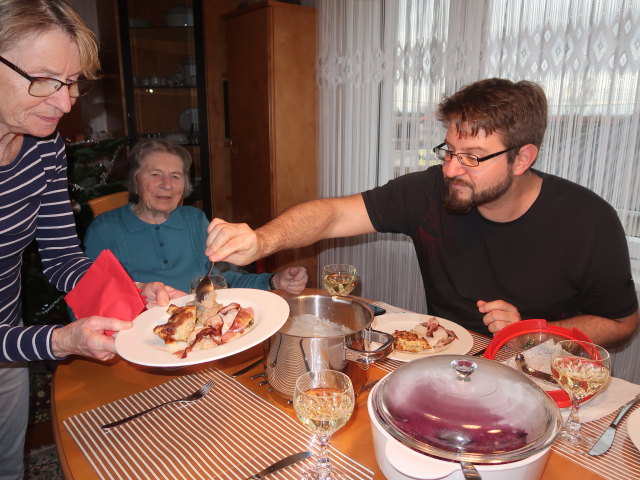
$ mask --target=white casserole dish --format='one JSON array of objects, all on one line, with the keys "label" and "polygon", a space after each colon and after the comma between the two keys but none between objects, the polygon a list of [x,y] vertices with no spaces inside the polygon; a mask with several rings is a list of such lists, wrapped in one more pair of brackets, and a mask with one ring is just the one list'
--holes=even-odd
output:
[{"label": "white casserole dish", "polygon": [[[521,373],[498,363],[473,357],[440,355],[411,362],[399,368],[376,385],[368,397],[368,406],[377,463],[386,477],[393,480],[430,479],[464,480],[460,460],[473,463],[484,480],[540,480],[552,445],[561,427],[562,418],[556,405],[537,385]],[[463,380],[454,370],[451,376],[443,366],[458,361],[474,364],[480,373],[474,386],[474,374]],[[441,437],[449,435],[465,435],[476,438],[465,445],[466,451]],[[445,419],[446,403],[442,403],[443,395],[452,405],[460,401],[469,403],[466,408],[453,410],[450,417]],[[426,383],[430,388],[436,386],[445,394],[431,396],[423,390]],[[480,419],[475,426],[471,420],[475,414]],[[514,438],[522,441],[512,447]],[[504,434],[493,434],[495,430],[501,430]],[[487,441],[493,435],[497,441]],[[422,416],[412,417],[417,411]],[[528,402],[530,408],[522,409]],[[500,440],[505,440],[505,444],[500,446]],[[404,390],[398,395],[399,386]],[[491,451],[495,443],[497,451]],[[492,410],[492,405],[500,406]],[[402,416],[407,411],[411,414]]]}]

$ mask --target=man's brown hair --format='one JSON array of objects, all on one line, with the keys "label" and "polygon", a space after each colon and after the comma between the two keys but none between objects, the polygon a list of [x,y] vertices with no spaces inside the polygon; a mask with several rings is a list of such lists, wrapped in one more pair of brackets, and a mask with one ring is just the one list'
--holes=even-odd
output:
[{"label": "man's brown hair", "polygon": [[[547,123],[547,102],[545,93],[538,84],[528,81],[522,81],[515,83],[509,80],[497,78],[493,78],[478,81],[467,86],[443,100],[438,106],[437,117],[447,128],[453,121],[460,136],[476,136],[481,129],[487,136],[496,133],[502,137],[505,147],[517,149],[527,144],[533,144],[539,149],[542,143]],[[515,152],[508,158],[515,159]]]}]

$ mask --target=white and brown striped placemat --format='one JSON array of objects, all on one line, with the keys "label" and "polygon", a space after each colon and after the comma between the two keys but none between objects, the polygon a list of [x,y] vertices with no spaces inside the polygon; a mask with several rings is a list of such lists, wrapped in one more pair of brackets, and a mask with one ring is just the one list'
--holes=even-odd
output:
[{"label": "white and brown striped placemat", "polygon": [[[620,424],[613,444],[608,452],[598,457],[592,457],[588,455],[578,455],[570,453],[559,444],[555,444],[552,448],[556,453],[563,456],[608,480],[640,480],[640,452],[631,441],[628,435],[626,422],[630,412]],[[596,438],[600,436],[615,417],[617,411],[600,419],[585,423],[581,426],[584,432]],[[386,359],[374,364],[376,368],[388,373],[392,372],[405,363],[398,360]],[[491,340],[475,333],[471,332],[474,341],[473,346],[468,354],[472,355],[487,347]],[[496,354],[496,360],[503,361],[514,355],[516,351],[504,346]],[[373,303],[385,309],[390,313],[396,313],[405,312],[406,310],[380,302]],[[633,408],[638,410],[640,404]]]},{"label": "white and brown striped placemat", "polygon": [[[640,450],[633,444],[628,435],[627,420],[631,412],[638,409],[640,405],[636,405],[618,426],[614,441],[609,451],[599,457],[593,457],[587,454],[582,455],[569,453],[560,445],[555,443],[552,450],[561,455],[608,480],[640,480]],[[582,424],[581,431],[595,438],[599,438],[618,413],[615,412],[603,418]]]},{"label": "white and brown striped placemat", "polygon": [[[285,456],[301,451],[315,450],[311,434],[292,418],[252,392],[234,379],[213,367],[197,373],[180,377],[153,388],[66,419],[63,423],[101,479],[229,479],[245,479]],[[101,431],[100,426],[166,401],[184,396],[197,389],[211,377],[217,382],[207,396],[195,403],[169,405],[108,431]],[[374,472],[330,446],[331,461],[351,480],[372,479]],[[269,478],[294,480],[300,477],[304,470],[313,465],[313,457],[274,474]]]}]

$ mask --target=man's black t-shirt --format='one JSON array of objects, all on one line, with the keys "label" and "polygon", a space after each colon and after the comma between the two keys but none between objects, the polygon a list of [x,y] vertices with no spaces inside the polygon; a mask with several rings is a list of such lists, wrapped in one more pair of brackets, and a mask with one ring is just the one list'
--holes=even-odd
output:
[{"label": "man's black t-shirt", "polygon": [[515,221],[498,223],[487,220],[474,209],[466,215],[452,214],[445,211],[442,204],[444,184],[441,166],[436,166],[421,172],[404,175],[386,184],[363,193],[364,201],[374,228],[380,232],[404,233],[413,239],[424,283],[429,313],[458,323],[477,332],[488,334],[476,304],[477,300],[503,300],[515,305],[523,319],[541,318],[551,321],[583,314],[590,314],[614,319],[628,316],[637,309],[637,301],[624,231],[613,208],[590,190],[561,178],[535,171],[543,180],[540,194],[529,210]]}]

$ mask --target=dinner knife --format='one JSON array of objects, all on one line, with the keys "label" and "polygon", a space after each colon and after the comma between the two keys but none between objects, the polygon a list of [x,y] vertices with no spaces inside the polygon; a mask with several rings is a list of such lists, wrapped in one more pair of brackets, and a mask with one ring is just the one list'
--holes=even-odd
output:
[{"label": "dinner knife", "polygon": [[471,355],[474,356],[479,356],[477,357],[483,356],[487,349],[486,347],[473,354]]},{"label": "dinner knife", "polygon": [[245,480],[258,480],[277,471],[292,465],[309,457],[313,455],[313,453],[309,451],[305,451],[294,454],[276,462],[258,473],[246,478]]},{"label": "dinner knife", "polygon": [[253,362],[245,367],[231,374],[232,377],[237,377],[246,373],[255,367],[262,363],[263,359],[262,357],[257,360]]},{"label": "dinner knife", "polygon": [[370,303],[362,300],[361,301],[371,309],[375,317],[376,316],[381,315],[386,313],[386,310],[383,308]]},{"label": "dinner knife", "polygon": [[640,394],[622,407],[614,419],[591,449],[588,455],[595,456],[604,454],[612,445],[618,425],[623,418],[636,403],[640,401]]},{"label": "dinner knife", "polygon": [[355,395],[356,397],[359,395],[368,391],[380,381],[381,380],[377,379],[363,386]]}]

